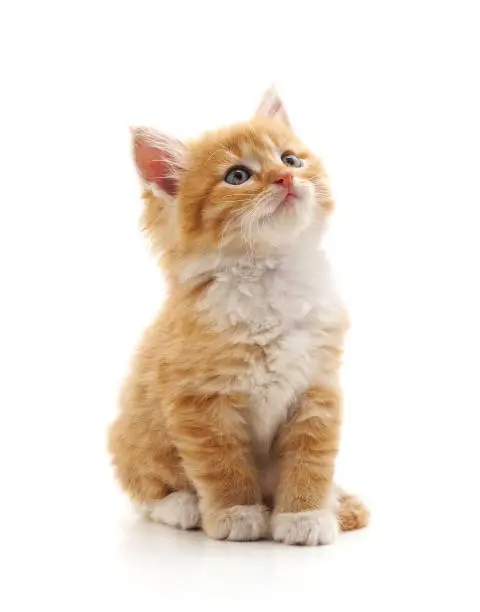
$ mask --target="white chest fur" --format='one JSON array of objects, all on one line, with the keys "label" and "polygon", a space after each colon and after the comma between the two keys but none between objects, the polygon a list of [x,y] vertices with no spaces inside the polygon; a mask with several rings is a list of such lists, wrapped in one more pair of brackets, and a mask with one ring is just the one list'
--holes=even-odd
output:
[{"label": "white chest fur", "polygon": [[244,386],[251,396],[250,422],[256,449],[259,454],[267,452],[279,427],[286,419],[297,395],[307,388],[312,374],[314,340],[308,329],[298,328],[283,331],[277,340],[273,341],[264,347],[263,358],[253,363],[248,376],[244,382]]},{"label": "white chest fur", "polygon": [[262,347],[262,357],[253,359],[247,374],[237,381],[238,387],[251,396],[250,424],[255,447],[260,456],[267,452],[278,429],[287,417],[296,397],[308,387],[319,365],[315,360],[323,342],[328,343],[328,332],[341,324],[344,310],[332,284],[329,266],[323,252],[306,244],[293,252],[262,259],[220,260],[215,264],[215,281],[211,286],[201,307],[219,329],[231,331],[233,341]]}]

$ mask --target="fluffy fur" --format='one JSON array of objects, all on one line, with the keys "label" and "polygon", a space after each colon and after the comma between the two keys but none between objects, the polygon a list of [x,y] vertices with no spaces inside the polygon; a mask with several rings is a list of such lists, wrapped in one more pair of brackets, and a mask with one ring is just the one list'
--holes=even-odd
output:
[{"label": "fluffy fur", "polygon": [[[160,256],[170,289],[160,314],[146,332],[135,357],[121,397],[121,411],[110,432],[110,449],[120,483],[146,516],[180,528],[202,527],[208,535],[218,539],[253,540],[268,536],[287,544],[331,544],[338,531],[364,527],[369,516],[360,501],[336,488],[333,483],[335,459],[338,451],[342,402],[338,376],[347,319],[331,279],[329,265],[319,243],[333,206],[323,165],[293,134],[284,107],[275,92],[269,91],[252,121],[210,133],[186,145],[150,129],[133,129],[134,158],[144,186],[144,226],[155,253]],[[243,184],[233,185],[224,180],[228,170],[239,165],[252,174]],[[282,157],[286,153],[296,155],[300,167],[288,165]]]}]

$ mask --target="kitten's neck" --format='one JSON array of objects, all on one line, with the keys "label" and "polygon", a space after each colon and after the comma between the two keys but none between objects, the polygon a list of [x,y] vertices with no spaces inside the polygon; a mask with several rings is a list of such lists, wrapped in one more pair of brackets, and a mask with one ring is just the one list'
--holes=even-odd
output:
[{"label": "kitten's neck", "polygon": [[254,251],[234,253],[226,253],[218,251],[184,260],[180,269],[179,278],[181,283],[194,284],[207,278],[220,279],[225,275],[232,275],[252,281],[259,281],[265,274],[272,275],[276,273],[308,275],[315,276],[320,261],[326,262],[326,256],[319,246],[318,241],[308,240],[303,242],[264,252]]},{"label": "kitten's neck", "polygon": [[187,290],[202,286],[207,289],[198,296],[197,307],[218,329],[225,330],[231,329],[243,341],[264,344],[293,329],[303,329],[314,321],[321,319],[330,325],[339,321],[342,308],[332,282],[329,265],[324,252],[316,246],[304,244],[294,249],[281,251],[263,257],[245,254],[241,257],[215,255],[199,258],[191,262],[184,262],[182,288]]}]

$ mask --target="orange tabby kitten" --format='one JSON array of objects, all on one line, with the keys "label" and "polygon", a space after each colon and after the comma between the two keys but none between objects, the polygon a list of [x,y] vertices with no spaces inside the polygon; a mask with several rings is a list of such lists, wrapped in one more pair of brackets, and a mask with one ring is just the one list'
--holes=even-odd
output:
[{"label": "orange tabby kitten", "polygon": [[333,542],[338,532],[365,526],[369,513],[357,499],[340,491],[333,483],[335,460],[338,451],[341,416],[339,370],[347,318],[332,284],[328,264],[319,243],[333,204],[323,166],[293,134],[285,110],[275,91],[269,91],[252,121],[207,134],[187,145],[150,129],[133,129],[134,159],[144,185],[144,224],[155,251],[160,254],[169,285],[167,301],[142,340],[121,398],[121,412],[110,433],[110,448],[120,483],[147,517],[183,529],[202,527],[211,538],[232,540],[255,540],[269,536],[287,544],[319,545]]}]

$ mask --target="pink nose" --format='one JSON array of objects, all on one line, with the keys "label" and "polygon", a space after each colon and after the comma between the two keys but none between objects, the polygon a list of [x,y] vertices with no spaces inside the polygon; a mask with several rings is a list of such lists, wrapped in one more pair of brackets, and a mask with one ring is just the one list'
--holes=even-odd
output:
[{"label": "pink nose", "polygon": [[280,185],[286,188],[290,191],[292,187],[293,182],[293,178],[291,174],[287,173],[279,175],[276,179],[274,179],[273,183],[276,184]]}]

